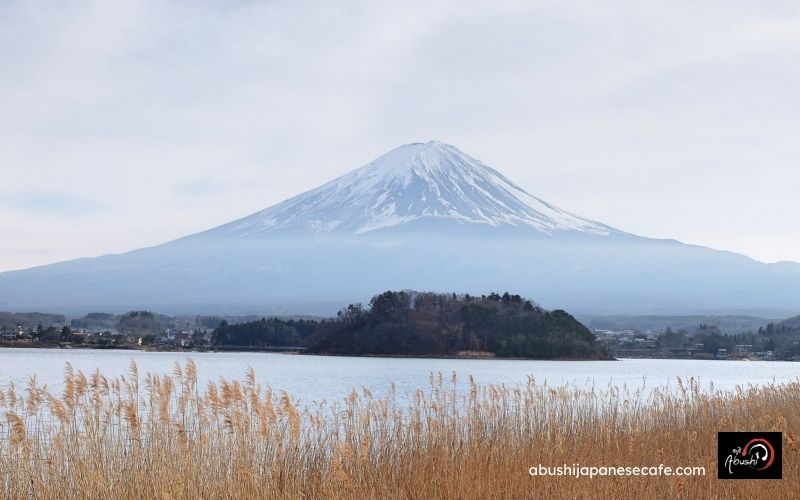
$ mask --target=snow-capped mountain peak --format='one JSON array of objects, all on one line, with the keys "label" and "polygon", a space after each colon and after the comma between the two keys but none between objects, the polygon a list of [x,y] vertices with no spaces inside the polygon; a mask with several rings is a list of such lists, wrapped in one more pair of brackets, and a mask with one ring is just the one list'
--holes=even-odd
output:
[{"label": "snow-capped mountain peak", "polygon": [[367,164],[319,187],[244,218],[214,229],[206,233],[244,238],[273,233],[330,233],[355,235],[421,222],[435,228],[438,224],[534,230],[541,233],[579,232],[605,236],[619,231],[605,225],[574,215],[531,195],[498,172],[450,145],[437,141],[402,145]]}]

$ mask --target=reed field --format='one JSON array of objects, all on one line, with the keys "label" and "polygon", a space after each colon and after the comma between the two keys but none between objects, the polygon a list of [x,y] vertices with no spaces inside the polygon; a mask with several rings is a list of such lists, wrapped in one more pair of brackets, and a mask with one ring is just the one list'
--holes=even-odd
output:
[{"label": "reed field", "polygon": [[[167,374],[139,374],[133,362],[126,376],[109,380],[100,373],[85,374],[66,367],[63,394],[52,394],[32,377],[26,387],[0,387],[0,499],[136,498],[159,499],[229,498],[466,498],[721,498],[800,498],[800,466],[797,441],[800,437],[800,383],[741,388],[731,392],[701,391],[693,379],[681,381],[678,390],[554,387],[531,380],[518,386],[480,386],[472,382],[460,385],[453,376],[436,374],[408,400],[395,395],[392,388],[378,397],[361,388],[343,400],[299,405],[286,393],[274,393],[248,370],[241,381],[220,380],[198,388],[196,367],[191,361]],[[717,431],[783,431],[783,480],[718,480],[716,467]],[[548,465],[705,467],[705,476],[609,476],[605,477],[531,476],[528,468]]]}]

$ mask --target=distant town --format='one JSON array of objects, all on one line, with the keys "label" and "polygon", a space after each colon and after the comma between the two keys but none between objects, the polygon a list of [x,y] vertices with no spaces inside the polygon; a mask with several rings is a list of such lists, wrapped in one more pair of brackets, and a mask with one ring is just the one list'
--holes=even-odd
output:
[{"label": "distant town", "polygon": [[693,335],[685,331],[674,332],[669,329],[665,332],[642,331],[633,329],[617,330],[596,329],[592,331],[601,343],[617,358],[697,359],[748,360],[783,360],[800,361],[800,330],[795,330],[790,337],[785,332],[777,333],[775,325],[771,324],[757,332],[738,335],[726,335],[719,332],[719,328],[713,325],[700,324]]},{"label": "distant town", "polygon": [[213,330],[224,320],[236,323],[255,320],[255,316],[220,317],[214,316],[168,316],[145,311],[133,311],[122,315],[103,313],[92,313],[80,318],[68,320],[62,315],[31,313],[0,313],[0,345],[8,347],[110,348],[125,349],[198,349],[211,347]]}]

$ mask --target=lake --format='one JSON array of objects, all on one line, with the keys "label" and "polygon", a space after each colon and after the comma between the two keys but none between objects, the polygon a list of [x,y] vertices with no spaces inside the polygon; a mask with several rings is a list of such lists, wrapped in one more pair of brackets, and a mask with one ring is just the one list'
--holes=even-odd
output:
[{"label": "lake", "polygon": [[20,389],[24,388],[30,375],[36,374],[40,384],[46,384],[56,394],[60,394],[63,387],[62,377],[66,362],[89,375],[96,367],[108,377],[126,374],[131,360],[135,360],[141,376],[148,372],[161,374],[171,373],[176,362],[183,364],[190,358],[196,362],[201,389],[208,381],[223,378],[243,380],[248,366],[254,369],[257,383],[270,386],[276,391],[286,390],[301,403],[344,398],[353,388],[368,387],[377,395],[384,394],[390,383],[394,381],[398,398],[403,400],[417,388],[427,388],[430,373],[441,372],[447,380],[454,370],[463,384],[471,374],[479,385],[525,383],[530,375],[538,382],[553,385],[571,384],[586,387],[606,388],[612,386],[632,388],[677,387],[677,378],[696,377],[703,388],[731,389],[738,385],[778,383],[795,380],[800,376],[800,363],[743,361],[630,359],[615,361],[541,361],[535,360],[396,358],[318,356],[271,353],[233,353],[157,352],[114,350],[0,348],[0,387],[6,387],[11,381]]}]

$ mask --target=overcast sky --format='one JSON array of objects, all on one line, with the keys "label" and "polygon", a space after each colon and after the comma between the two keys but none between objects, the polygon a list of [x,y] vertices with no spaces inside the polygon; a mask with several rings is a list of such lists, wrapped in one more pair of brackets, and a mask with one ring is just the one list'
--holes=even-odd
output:
[{"label": "overcast sky", "polygon": [[531,193],[567,210],[634,233],[737,251],[764,261],[800,260],[800,11],[797,2],[597,2],[453,2],[145,1],[49,2],[0,0],[0,271],[154,245],[258,211],[359,166],[400,144],[438,139],[452,144],[499,170]]}]

